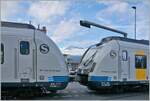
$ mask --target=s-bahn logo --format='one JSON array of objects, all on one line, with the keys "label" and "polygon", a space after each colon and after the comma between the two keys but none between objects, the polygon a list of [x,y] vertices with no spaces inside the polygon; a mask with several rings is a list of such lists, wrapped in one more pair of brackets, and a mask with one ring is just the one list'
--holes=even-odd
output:
[{"label": "s-bahn logo", "polygon": [[47,54],[49,52],[49,48],[48,45],[44,44],[41,44],[40,47],[40,52],[44,54]]},{"label": "s-bahn logo", "polygon": [[116,57],[117,54],[115,50],[111,50],[110,55],[112,58]]}]

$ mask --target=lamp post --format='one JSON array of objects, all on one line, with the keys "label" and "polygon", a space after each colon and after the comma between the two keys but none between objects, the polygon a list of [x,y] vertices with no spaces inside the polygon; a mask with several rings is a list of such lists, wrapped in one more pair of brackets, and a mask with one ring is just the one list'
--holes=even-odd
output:
[{"label": "lamp post", "polygon": [[118,33],[122,34],[126,39],[127,37],[127,33],[125,32],[121,32],[123,31],[118,30],[105,26],[92,22],[84,20],[80,20],[80,25],[88,28],[92,28],[90,27],[93,26],[107,30]]},{"label": "lamp post", "polygon": [[135,40],[136,38],[136,7],[134,6],[131,7],[135,10]]}]

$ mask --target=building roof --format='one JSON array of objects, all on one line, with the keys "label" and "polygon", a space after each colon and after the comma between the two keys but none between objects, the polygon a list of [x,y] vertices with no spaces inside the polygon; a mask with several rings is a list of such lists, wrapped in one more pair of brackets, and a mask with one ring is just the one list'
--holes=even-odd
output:
[{"label": "building roof", "polygon": [[21,23],[11,22],[1,21],[1,26],[4,27],[8,27],[21,28],[31,29],[35,29],[35,27],[33,25],[29,24]]}]

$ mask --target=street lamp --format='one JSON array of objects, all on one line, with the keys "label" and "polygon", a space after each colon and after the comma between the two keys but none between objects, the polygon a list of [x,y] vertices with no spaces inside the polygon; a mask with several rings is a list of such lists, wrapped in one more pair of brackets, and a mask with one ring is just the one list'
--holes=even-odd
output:
[{"label": "street lamp", "polygon": [[135,40],[136,38],[136,7],[134,6],[131,7],[135,10]]}]

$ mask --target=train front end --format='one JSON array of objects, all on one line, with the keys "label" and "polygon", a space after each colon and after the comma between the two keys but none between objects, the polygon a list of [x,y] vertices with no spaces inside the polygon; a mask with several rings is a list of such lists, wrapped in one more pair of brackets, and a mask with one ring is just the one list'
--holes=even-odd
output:
[{"label": "train front end", "polygon": [[81,62],[78,69],[77,74],[77,81],[81,84],[87,86],[88,86],[88,83],[89,73],[93,72],[94,69],[96,65],[95,59],[94,59],[96,55],[98,50],[97,51],[97,47],[98,46],[94,45],[90,47],[89,47],[85,53],[84,54],[81,60]]}]

